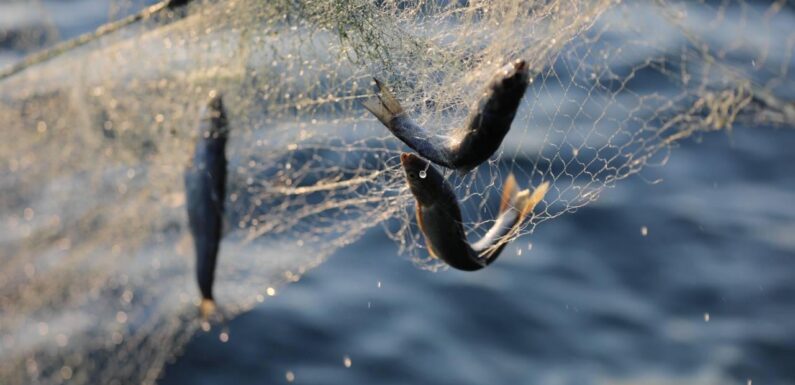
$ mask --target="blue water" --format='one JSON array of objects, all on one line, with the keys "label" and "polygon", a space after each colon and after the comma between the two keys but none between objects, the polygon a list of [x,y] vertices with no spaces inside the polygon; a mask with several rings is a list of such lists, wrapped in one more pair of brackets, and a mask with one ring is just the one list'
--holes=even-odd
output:
[{"label": "blue water", "polygon": [[[535,233],[510,244],[496,264],[475,274],[455,271],[426,272],[397,254],[397,246],[376,228],[350,247],[343,248],[296,283],[284,287],[258,307],[228,322],[229,342],[220,342],[217,329],[195,336],[178,359],[164,370],[163,384],[311,384],[795,384],[795,248],[795,129],[735,126],[732,131],[709,134],[688,141],[675,148],[667,165],[648,169],[604,192],[597,203],[539,226]],[[81,21],[82,29],[89,30],[104,20],[105,10]],[[76,34],[75,25],[64,22],[63,37]],[[95,9],[101,2],[83,2],[83,9]],[[2,57],[22,55],[6,50]]]},{"label": "blue water", "polygon": [[795,130],[738,126],[731,135],[716,133],[677,148],[667,166],[647,171],[606,192],[599,202],[539,227],[537,232],[510,245],[501,259],[490,268],[476,273],[422,271],[396,254],[396,247],[377,229],[356,244],[341,251],[254,310],[228,323],[230,340],[223,344],[213,332],[197,336],[185,348],[185,354],[165,371],[164,384],[241,384],[286,383],[288,370],[299,384],[585,384],[618,383],[747,384],[795,384],[795,193]]}]

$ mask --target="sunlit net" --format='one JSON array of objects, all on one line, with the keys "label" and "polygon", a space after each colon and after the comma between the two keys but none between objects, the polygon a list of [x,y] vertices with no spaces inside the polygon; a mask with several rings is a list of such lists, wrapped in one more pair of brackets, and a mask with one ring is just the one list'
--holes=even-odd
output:
[{"label": "sunlit net", "polygon": [[[553,1],[446,2],[442,1],[236,1],[197,2],[175,12],[163,11],[0,80],[0,120],[9,139],[0,141],[0,336],[0,383],[151,383],[199,325],[196,319],[197,290],[193,281],[193,253],[186,226],[182,174],[192,152],[199,111],[213,90],[223,94],[230,121],[227,233],[221,252],[216,287],[219,306],[226,317],[245,311],[373,227],[381,224],[403,253],[424,269],[440,268],[428,255],[414,219],[413,202],[399,165],[399,154],[407,149],[361,107],[360,101],[373,94],[372,76],[382,78],[417,122],[442,135],[460,125],[489,78],[505,61],[525,58],[535,74],[511,131],[493,160],[467,175],[448,172],[465,210],[465,225],[473,238],[486,232],[496,216],[502,181],[512,171],[523,188],[549,181],[553,187],[520,234],[532,233],[537,225],[595,201],[609,186],[652,165],[663,165],[678,141],[731,127],[734,122],[793,125],[792,106],[776,97],[791,92],[795,33],[781,13],[793,11],[782,4],[730,7],[683,2]],[[750,54],[758,59],[751,63],[735,60]],[[226,333],[221,324],[212,332]]]}]

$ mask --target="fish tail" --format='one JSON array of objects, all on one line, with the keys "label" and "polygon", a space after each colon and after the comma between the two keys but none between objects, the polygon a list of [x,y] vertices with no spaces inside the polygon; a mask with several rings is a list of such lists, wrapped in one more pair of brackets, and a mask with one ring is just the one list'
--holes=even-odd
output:
[{"label": "fish tail", "polygon": [[503,186],[503,191],[501,197],[499,212],[502,213],[511,207],[515,207],[519,193],[516,180],[513,174],[511,172],[506,179]]},{"label": "fish tail", "polygon": [[510,174],[505,180],[500,205],[500,213],[491,229],[478,241],[472,245],[473,250],[485,259],[485,265],[489,264],[495,260],[508,242],[516,236],[525,218],[543,198],[548,190],[549,184],[544,183],[532,192],[528,190],[518,191],[518,185],[514,176]]},{"label": "fish tail", "polygon": [[215,303],[213,299],[203,298],[199,306],[199,309],[202,320],[207,320],[216,312],[216,307]]},{"label": "fish tail", "polygon": [[549,182],[545,182],[540,185],[531,193],[527,189],[517,193],[514,208],[515,206],[520,213],[518,224],[520,223],[532,212],[536,205],[543,200],[549,188]]},{"label": "fish tail", "polygon": [[404,112],[403,108],[395,97],[384,85],[381,81],[376,78],[374,78],[378,91],[375,97],[371,98],[362,102],[363,106],[374,115],[385,125],[389,127],[390,122],[394,117],[399,115]]}]

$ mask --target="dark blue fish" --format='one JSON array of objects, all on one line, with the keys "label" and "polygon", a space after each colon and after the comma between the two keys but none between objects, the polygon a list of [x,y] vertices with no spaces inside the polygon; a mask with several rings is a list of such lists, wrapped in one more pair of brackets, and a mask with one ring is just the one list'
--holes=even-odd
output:
[{"label": "dark blue fish", "polygon": [[202,299],[200,310],[204,317],[209,316],[215,309],[212,291],[218,252],[222,234],[227,160],[225,156],[225,148],[228,136],[228,123],[221,96],[214,96],[208,103],[202,114],[198,129],[198,136],[192,161],[185,173],[185,187],[189,226],[194,242],[196,254],[196,276]]},{"label": "dark blue fish", "polygon": [[461,270],[472,271],[481,269],[494,262],[507,244],[517,232],[519,227],[526,217],[543,198],[548,190],[549,185],[546,181],[531,193],[527,190],[517,191],[517,185],[513,176],[509,175],[504,185],[499,215],[491,228],[481,239],[471,245],[468,241],[462,223],[462,217],[457,198],[452,188],[440,173],[425,160],[413,154],[405,153],[401,155],[401,162],[404,169],[409,187],[416,200],[416,212],[418,224],[425,238],[428,249],[431,255],[442,260],[452,267]]},{"label": "dark blue fish", "polygon": [[378,118],[393,134],[423,157],[441,166],[462,171],[469,171],[487,160],[497,151],[508,132],[529,83],[529,70],[525,60],[516,60],[500,69],[494,76],[485,89],[481,97],[471,109],[466,125],[457,131],[450,137],[442,137],[430,134],[426,129],[418,125],[409,117],[395,97],[379,80],[375,79],[378,90],[377,96],[364,102],[363,106]]}]

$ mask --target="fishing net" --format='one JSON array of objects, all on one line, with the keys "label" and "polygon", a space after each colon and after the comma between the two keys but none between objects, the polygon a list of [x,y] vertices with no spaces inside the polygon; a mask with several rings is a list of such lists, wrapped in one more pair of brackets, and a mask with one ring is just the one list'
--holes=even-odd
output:
[{"label": "fishing net", "polygon": [[[381,225],[399,250],[421,268],[436,269],[441,265],[429,257],[413,216],[414,201],[406,187],[398,156],[407,149],[360,105],[374,94],[373,75],[383,80],[417,122],[442,136],[460,126],[488,80],[508,60],[527,59],[533,78],[508,137],[492,160],[467,174],[446,171],[464,209],[465,225],[472,239],[486,232],[496,217],[503,180],[512,172],[523,188],[549,181],[552,188],[519,233],[525,243],[538,225],[591,203],[619,181],[652,166],[664,165],[678,142],[714,131],[728,131],[737,121],[750,125],[793,125],[793,52],[795,36],[790,24],[792,8],[784,2],[727,4],[678,2],[564,1],[364,1],[234,0],[190,3],[184,6],[156,5],[128,18],[131,2],[115,2],[112,9],[119,21],[88,36],[56,46],[0,73],[0,117],[7,140],[0,141],[0,382],[4,384],[59,383],[154,383],[163,365],[199,327],[192,247],[187,230],[182,176],[194,148],[199,112],[212,93],[222,93],[230,122],[226,226],[216,281],[216,301],[227,318],[250,308],[368,230]],[[17,38],[3,30],[1,42],[30,48],[54,42],[49,28]],[[222,323],[211,330],[223,340],[230,338]]]}]

